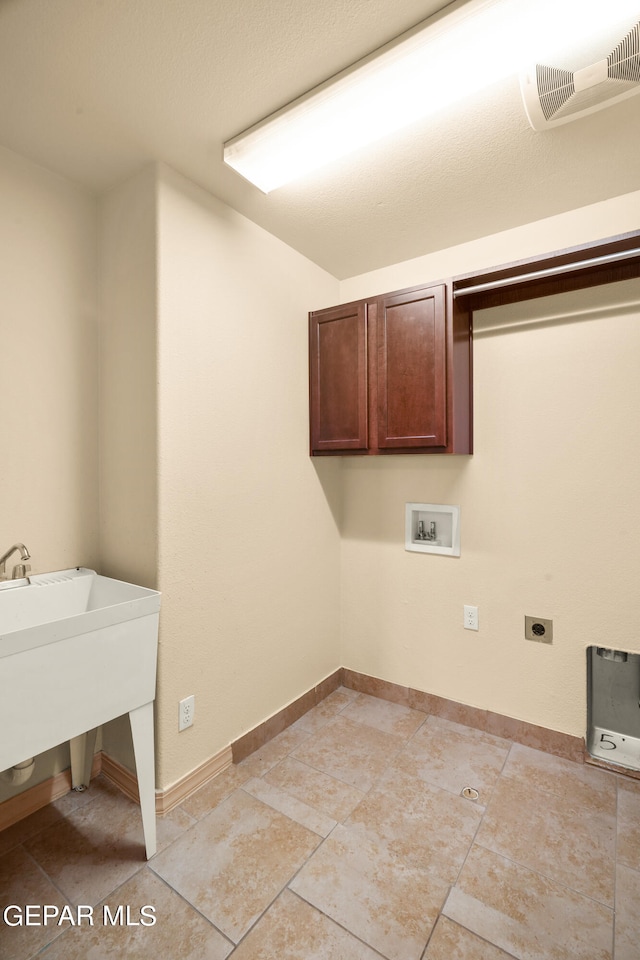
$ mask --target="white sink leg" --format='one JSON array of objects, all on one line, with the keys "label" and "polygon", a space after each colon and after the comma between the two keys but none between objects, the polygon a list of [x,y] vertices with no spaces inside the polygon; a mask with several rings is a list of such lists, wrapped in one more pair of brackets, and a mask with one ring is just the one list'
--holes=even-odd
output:
[{"label": "white sink leg", "polygon": [[81,787],[89,787],[95,747],[97,727],[87,732],[69,740],[70,750],[72,786],[75,789]]},{"label": "white sink leg", "polygon": [[155,776],[154,746],[153,701],[129,712],[137,774],[138,786],[147,859],[153,857],[156,852]]}]

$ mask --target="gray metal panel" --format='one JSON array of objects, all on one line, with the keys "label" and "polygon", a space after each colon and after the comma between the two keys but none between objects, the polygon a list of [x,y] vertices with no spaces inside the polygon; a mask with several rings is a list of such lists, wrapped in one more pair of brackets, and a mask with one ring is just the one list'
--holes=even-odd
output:
[{"label": "gray metal panel", "polygon": [[587,651],[587,748],[592,756],[630,768],[640,770],[640,655],[599,647],[590,647]]}]

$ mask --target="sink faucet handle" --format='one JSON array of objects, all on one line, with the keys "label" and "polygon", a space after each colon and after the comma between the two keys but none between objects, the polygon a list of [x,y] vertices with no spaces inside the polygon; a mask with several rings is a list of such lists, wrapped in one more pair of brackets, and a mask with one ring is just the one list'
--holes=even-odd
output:
[{"label": "sink faucet handle", "polygon": [[6,580],[6,562],[14,552],[19,552],[22,561],[30,560],[30,553],[24,544],[20,543],[14,543],[0,558],[0,580]]},{"label": "sink faucet handle", "polygon": [[12,575],[11,579],[21,579],[27,577],[31,570],[31,565],[29,564],[21,563],[14,566],[12,571]]}]

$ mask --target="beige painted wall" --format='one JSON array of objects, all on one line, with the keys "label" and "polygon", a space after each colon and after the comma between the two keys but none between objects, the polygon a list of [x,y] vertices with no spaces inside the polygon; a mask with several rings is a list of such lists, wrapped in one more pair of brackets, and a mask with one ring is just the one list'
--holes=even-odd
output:
[{"label": "beige painted wall", "polygon": [[[157,495],[157,354],[156,331],[157,297],[156,226],[157,210],[156,171],[152,165],[107,193],[100,201],[100,246],[101,292],[99,367],[100,390],[100,573],[156,589],[157,581],[158,500]],[[109,755],[135,771],[135,763],[129,723],[126,715],[102,727],[102,746]]]},{"label": "beige painted wall", "polygon": [[[636,506],[640,479],[637,419],[640,397],[637,358],[640,354],[640,282],[633,282],[476,313],[474,322],[475,454],[471,457],[345,458],[343,467],[342,614],[343,661],[352,669],[578,736],[585,733],[585,646],[596,643],[640,652],[640,638],[630,601],[640,574],[640,514]],[[567,215],[349,281],[341,285],[341,299],[347,300],[636,228],[640,194]],[[462,551],[460,559],[416,554],[404,550],[404,507],[410,501],[460,504]],[[525,613],[554,620],[553,647],[523,640],[523,620]],[[464,603],[479,606],[480,632],[462,629]]]},{"label": "beige painted wall", "polygon": [[[307,455],[307,351],[306,314],[309,296],[336,300],[338,281],[167,168],[150,167],[106,194],[100,205],[101,320],[99,357],[92,358],[100,379],[99,566],[102,573],[163,590],[156,711],[158,787],[166,787],[339,667],[339,461],[312,464]],[[103,746],[116,760],[134,768],[128,722],[123,718],[103,727]],[[178,736],[178,699],[196,694],[196,724]]]},{"label": "beige painted wall", "polygon": [[[97,307],[96,203],[88,194],[61,178],[0,147],[0,370],[4,406],[0,422],[0,449],[3,453],[0,474],[0,554],[16,541],[23,541],[30,551],[33,574],[82,564],[92,567],[98,562]],[[67,747],[42,756],[30,784],[44,779],[68,765]],[[19,792],[0,783],[0,801]]]},{"label": "beige painted wall", "polygon": [[508,262],[531,257],[627,232],[637,230],[640,213],[640,190],[548,218],[419,257],[341,281],[340,286],[340,299],[344,302],[433,280],[442,279],[499,265]]},{"label": "beige painted wall", "polygon": [[[634,502],[639,479],[633,413],[639,401],[633,368],[638,349],[637,284],[475,315],[476,455],[462,458],[308,458],[306,310],[636,228],[639,193],[341,283],[168,168],[150,168],[103,199],[99,231],[96,204],[82,190],[0,149],[2,277],[0,376],[14,386],[0,428],[4,462],[0,483],[2,541],[24,540],[32,550],[34,572],[81,563],[163,589],[158,702],[158,786],[165,788],[344,663],[355,669],[581,736],[584,731],[584,646],[594,641],[640,650],[627,600],[637,582],[639,533]],[[409,499],[461,503],[463,555],[459,560],[406,554],[403,542],[404,503]],[[527,644],[520,638],[523,613],[553,617],[557,636],[553,648]],[[105,729],[106,749],[130,764],[126,724]],[[177,700],[196,694],[196,725],[177,733]],[[39,761],[37,781],[67,765],[64,747]],[[464,602],[479,604],[481,629],[477,635],[461,630]],[[102,318],[98,361],[97,237],[102,259]]]},{"label": "beige painted wall", "polygon": [[[163,598],[157,717],[160,786],[164,788],[328,675],[340,665],[339,628],[339,461],[314,464],[308,456],[307,312],[310,303],[335,301],[339,291],[336,280],[272,236],[168,168],[161,168],[159,191],[159,583]],[[193,693],[197,701],[194,727],[178,734],[178,701]]]},{"label": "beige painted wall", "polygon": [[155,588],[157,580],[157,355],[156,332],[157,297],[156,230],[156,176],[155,167],[151,166],[109,192],[101,201],[101,305],[99,373],[100,379],[100,559],[102,574]]}]

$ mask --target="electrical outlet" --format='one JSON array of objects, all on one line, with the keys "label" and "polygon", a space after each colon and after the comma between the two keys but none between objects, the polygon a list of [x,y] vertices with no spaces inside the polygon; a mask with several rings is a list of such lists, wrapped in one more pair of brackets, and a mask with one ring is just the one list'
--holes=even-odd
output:
[{"label": "electrical outlet", "polygon": [[525,639],[548,644],[553,644],[553,621],[548,619],[525,616]]},{"label": "electrical outlet", "polygon": [[191,726],[194,722],[195,706],[195,698],[193,694],[179,702],[179,732]]},{"label": "electrical outlet", "polygon": [[470,630],[478,631],[479,629],[478,607],[471,605],[464,605],[464,628]]}]

